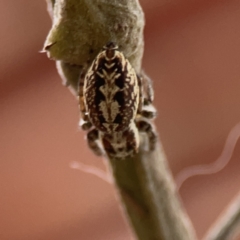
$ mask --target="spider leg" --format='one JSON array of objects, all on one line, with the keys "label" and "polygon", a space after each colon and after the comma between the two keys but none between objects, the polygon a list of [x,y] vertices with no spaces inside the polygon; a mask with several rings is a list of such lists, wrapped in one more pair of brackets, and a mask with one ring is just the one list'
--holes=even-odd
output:
[{"label": "spider leg", "polygon": [[89,119],[87,113],[84,118],[86,119],[84,121],[82,117],[79,122],[79,126],[80,126],[82,130],[86,131],[90,129],[92,126],[92,124]]},{"label": "spider leg", "polygon": [[83,90],[85,78],[86,71],[84,69],[80,75],[79,86],[79,104],[81,115],[80,125],[83,130],[89,130],[92,126],[91,121],[90,123],[89,118],[86,111],[86,108],[84,100],[84,94]]},{"label": "spider leg", "polygon": [[153,97],[154,97],[152,85],[151,80],[145,73],[140,74],[142,75],[138,75],[138,83],[140,90],[140,96],[139,94],[140,101],[138,111],[137,113],[143,117],[148,119],[152,119],[156,117],[156,110],[152,103],[153,101]]},{"label": "spider leg", "polygon": [[140,114],[142,117],[149,119],[154,119],[156,117],[157,113],[157,112],[154,106],[152,105],[154,104],[150,104],[148,105],[144,105]]},{"label": "spider leg", "polygon": [[88,132],[87,135],[87,142],[89,147],[95,154],[99,156],[103,155],[103,152],[100,146],[96,141],[99,140],[99,131],[95,128],[94,128]]},{"label": "spider leg", "polygon": [[142,82],[145,96],[144,94],[144,98],[143,103],[145,105],[148,105],[152,103],[154,98],[154,93],[151,79],[144,73],[144,72],[143,70],[141,74]]},{"label": "spider leg", "polygon": [[155,147],[157,140],[157,136],[154,129],[152,124],[148,121],[141,119],[136,121],[136,125],[140,133],[141,132],[145,132],[148,138],[149,146],[149,150],[151,151],[155,149]]}]

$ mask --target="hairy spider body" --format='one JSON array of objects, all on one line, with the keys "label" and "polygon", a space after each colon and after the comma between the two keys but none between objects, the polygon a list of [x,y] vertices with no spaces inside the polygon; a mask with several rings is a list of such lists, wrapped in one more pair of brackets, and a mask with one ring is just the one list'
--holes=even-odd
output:
[{"label": "hairy spider body", "polygon": [[86,109],[89,115],[89,119],[96,128],[102,132],[111,133],[123,131],[129,127],[131,121],[135,118],[139,102],[139,97],[140,89],[135,71],[130,64],[125,58],[121,52],[117,51],[116,46],[109,44],[104,51],[101,52],[93,62],[88,71],[85,77],[85,81],[83,89],[85,100],[84,98]]},{"label": "hairy spider body", "polygon": [[[137,152],[139,145],[139,131],[146,131],[146,124],[149,132],[153,133],[152,125],[142,118],[152,118],[155,114],[155,110],[149,111],[145,106],[151,106],[153,96],[152,89],[146,81],[143,83],[148,86],[143,86],[141,77],[137,76],[134,70],[129,62],[119,50],[116,44],[109,42],[97,56],[86,72],[81,75],[79,91],[80,101],[80,108],[83,120],[80,124],[84,130],[90,130],[87,135],[88,145],[96,154],[100,155],[104,152],[111,157],[122,158]],[[150,89],[146,91],[144,99],[142,95],[143,88]],[[155,134],[150,135],[155,137]]]}]

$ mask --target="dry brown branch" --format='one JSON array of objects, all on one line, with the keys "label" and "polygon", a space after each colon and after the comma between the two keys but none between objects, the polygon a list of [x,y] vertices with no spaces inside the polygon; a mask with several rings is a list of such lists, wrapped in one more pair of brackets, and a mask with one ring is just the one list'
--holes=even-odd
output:
[{"label": "dry brown branch", "polygon": [[[144,43],[143,38],[144,16],[138,0],[114,0],[110,1],[104,0],[67,0],[69,1],[61,0],[55,1],[49,0],[49,6],[54,6],[53,11],[49,10],[53,15],[53,25],[46,40],[44,48],[50,58],[56,60],[59,72],[63,79],[65,84],[71,88],[74,92],[77,92],[77,85],[80,71],[85,64],[92,61],[102,47],[109,41],[114,41],[120,46],[124,54],[138,73],[141,71],[141,65]],[[142,240],[196,240],[195,234],[188,217],[181,204],[170,172],[167,163],[166,158],[159,142],[154,152],[145,152],[141,144],[139,155],[120,161],[109,159],[109,168],[113,175],[115,183],[117,187],[119,195],[130,222],[138,238]]]},{"label": "dry brown branch", "polygon": [[224,212],[221,216],[216,222],[210,229],[209,231],[203,239],[206,240],[224,240],[231,239],[236,233],[236,231],[239,231],[240,219],[240,192],[238,195]]}]

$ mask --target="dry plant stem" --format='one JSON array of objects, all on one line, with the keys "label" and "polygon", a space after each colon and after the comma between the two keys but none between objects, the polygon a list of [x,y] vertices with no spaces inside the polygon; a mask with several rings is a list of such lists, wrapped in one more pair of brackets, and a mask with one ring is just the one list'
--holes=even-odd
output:
[{"label": "dry plant stem", "polygon": [[[138,0],[68,0],[48,0],[48,8],[53,20],[53,25],[46,40],[44,48],[49,57],[57,61],[57,67],[60,74],[64,80],[64,84],[68,86],[76,93],[80,71],[87,64],[91,63],[101,48],[109,41],[114,41],[119,45],[121,50],[135,69],[138,74],[141,70],[141,63],[144,43],[143,40],[144,16]],[[149,153],[144,152],[141,145],[138,156],[120,161],[113,159],[109,159],[109,165],[115,181],[124,209],[126,209],[127,215],[138,239],[143,240],[196,240],[195,234],[190,222],[179,200],[171,174],[168,168],[165,156],[159,143],[154,152]]]},{"label": "dry plant stem", "polygon": [[216,222],[212,228],[209,231],[204,238],[204,240],[224,240],[231,239],[234,235],[236,231],[239,231],[240,219],[240,192],[238,195],[229,206],[222,215]]},{"label": "dry plant stem", "polygon": [[141,151],[136,157],[127,159],[123,161],[117,161],[113,159],[110,159],[113,175],[121,197],[131,222],[139,239],[144,240],[196,240],[194,231],[188,217],[184,211],[178,197],[174,183],[166,161],[166,158],[160,144],[153,153],[146,152],[141,149]]}]

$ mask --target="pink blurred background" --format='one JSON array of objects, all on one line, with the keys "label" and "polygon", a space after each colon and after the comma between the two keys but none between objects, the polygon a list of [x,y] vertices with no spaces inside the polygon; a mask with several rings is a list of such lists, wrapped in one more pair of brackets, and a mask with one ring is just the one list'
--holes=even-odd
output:
[{"label": "pink blurred background", "polygon": [[[56,71],[54,62],[47,59],[46,55],[39,53],[51,24],[46,8],[46,3],[42,0],[0,1],[1,50],[0,61],[0,234],[0,240],[131,240],[131,233],[120,211],[116,200],[114,187],[96,177],[70,168],[71,161],[78,161],[104,169],[103,160],[93,155],[87,147],[84,138],[84,133],[78,130],[79,115],[77,101],[66,88],[62,86],[61,80]],[[146,45],[143,63],[144,68],[154,81],[156,96],[155,102],[159,112],[156,122],[167,157],[174,176],[187,166],[213,162],[220,154],[229,131],[240,121],[240,27],[240,0],[187,0],[153,1],[141,0],[146,16],[146,26],[145,33]],[[180,191],[181,197],[200,239],[240,189],[240,144],[238,143],[230,162],[225,169],[215,175],[197,176],[186,181]]]}]

